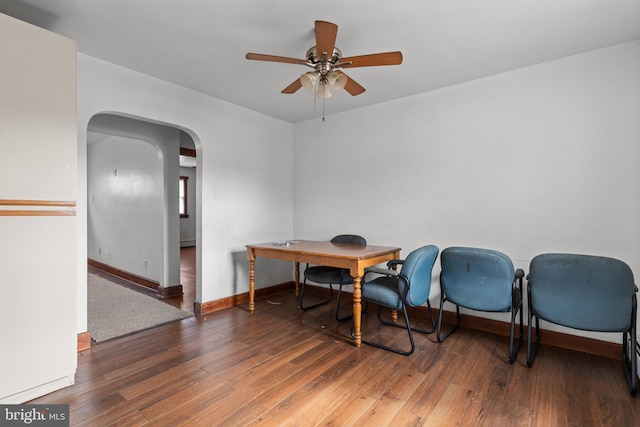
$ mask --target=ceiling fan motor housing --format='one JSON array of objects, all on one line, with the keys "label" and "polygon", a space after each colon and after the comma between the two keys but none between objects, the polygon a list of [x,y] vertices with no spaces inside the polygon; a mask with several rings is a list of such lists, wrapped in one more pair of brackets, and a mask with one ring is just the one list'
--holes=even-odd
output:
[{"label": "ceiling fan motor housing", "polygon": [[313,67],[322,74],[328,73],[333,67],[339,61],[342,56],[341,50],[334,46],[332,57],[330,59],[325,57],[323,54],[318,54],[316,45],[308,50],[306,54],[306,58]]}]

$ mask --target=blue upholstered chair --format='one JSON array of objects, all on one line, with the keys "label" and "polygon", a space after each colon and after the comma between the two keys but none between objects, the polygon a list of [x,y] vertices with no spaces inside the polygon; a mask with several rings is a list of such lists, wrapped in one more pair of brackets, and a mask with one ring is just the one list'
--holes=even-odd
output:
[{"label": "blue upholstered chair", "polygon": [[[362,340],[363,343],[404,355],[409,355],[414,352],[415,346],[412,331],[431,333],[435,330],[435,322],[429,301],[432,269],[438,254],[439,250],[436,246],[430,245],[412,251],[405,260],[395,260],[388,263],[389,267],[401,265],[401,271],[391,270],[383,271],[372,268],[369,272],[383,273],[385,275],[377,277],[370,281],[365,281],[362,285],[362,301],[378,304],[378,319],[384,324],[407,329],[411,347],[408,351],[390,347],[370,341]],[[406,307],[414,307],[424,305],[426,301],[433,329],[429,330],[424,330],[411,327]],[[383,320],[381,316],[382,307],[403,312],[405,324],[398,324]]]},{"label": "blue upholstered chair", "polygon": [[[539,319],[575,329],[605,332],[623,332],[623,364],[630,391],[634,396],[637,392],[638,384],[636,350],[636,323],[637,309],[636,294],[637,290],[632,271],[626,263],[616,259],[598,256],[569,254],[541,254],[532,259],[527,279],[528,309],[527,366],[532,367],[540,342]],[[536,339],[535,346],[532,345],[532,321],[535,317]]]},{"label": "blue upholstered chair", "polygon": [[[343,285],[348,285],[353,284],[353,280],[348,269],[326,266],[309,266],[308,264],[304,271],[304,279],[301,288],[299,305],[302,310],[308,310],[331,302],[333,298],[333,284],[338,285],[338,297],[335,312],[335,316],[338,321],[349,319],[352,315],[340,317],[339,312]],[[330,295],[328,299],[306,306],[304,304],[305,285],[307,280],[320,284],[324,284],[329,285]],[[331,241],[332,243],[349,244],[364,246],[367,245],[366,239],[358,235],[343,234],[334,237]]]},{"label": "blue upholstered chair", "polygon": [[[514,363],[522,343],[524,334],[522,304],[522,284],[524,273],[522,269],[515,270],[512,261],[507,255],[494,250],[463,247],[451,247],[444,250],[441,255],[441,265],[442,269],[440,277],[441,290],[440,309],[437,330],[437,342],[442,342],[453,332],[458,328],[460,321],[460,307],[485,312],[511,312],[511,318],[509,348],[509,362]],[[446,334],[442,335],[442,328],[443,306],[446,300],[456,305],[456,324]],[[520,313],[520,335],[517,348],[514,343],[516,320],[518,312]]]}]

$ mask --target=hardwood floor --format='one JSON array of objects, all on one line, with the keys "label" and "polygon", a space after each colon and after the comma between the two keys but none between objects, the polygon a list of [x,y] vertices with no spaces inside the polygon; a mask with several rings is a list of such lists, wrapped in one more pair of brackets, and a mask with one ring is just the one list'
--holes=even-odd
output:
[{"label": "hardwood floor", "polygon": [[[533,368],[527,369],[523,350],[514,365],[507,362],[508,338],[462,328],[440,345],[433,335],[416,334],[416,353],[406,357],[368,346],[354,348],[349,337],[349,322],[336,323],[330,304],[301,314],[292,291],[257,299],[255,314],[250,316],[247,306],[234,307],[199,318],[192,318],[96,345],[78,355],[79,363],[75,385],[36,400],[30,403],[70,404],[71,425],[84,426],[139,425],[239,426],[262,425],[268,426],[361,425],[438,426],[461,425],[500,426],[640,426],[640,400],[629,395],[620,361],[542,345]],[[378,325],[374,307],[362,316],[364,338],[403,343],[407,336],[403,330]]]},{"label": "hardwood floor", "polygon": [[180,251],[181,256],[180,263],[180,282],[183,288],[183,294],[177,296],[161,299],[165,302],[175,307],[185,311],[194,312],[194,305],[196,298],[196,247],[183,247]]}]

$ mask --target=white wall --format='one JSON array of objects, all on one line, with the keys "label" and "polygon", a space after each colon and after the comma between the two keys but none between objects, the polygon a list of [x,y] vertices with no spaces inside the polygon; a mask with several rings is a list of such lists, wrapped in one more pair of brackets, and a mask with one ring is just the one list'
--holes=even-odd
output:
[{"label": "white wall", "polygon": [[163,251],[164,221],[163,203],[164,199],[163,170],[160,157],[153,145],[144,141],[104,134],[99,141],[88,145],[88,252],[89,258],[157,282],[163,286],[170,286],[163,282]]},{"label": "white wall", "polygon": [[[402,246],[404,255],[420,245],[435,244],[442,249],[455,245],[484,247],[503,251],[513,259],[516,266],[527,270],[530,259],[538,253],[555,251],[605,255],[625,260],[640,279],[640,170],[637,166],[640,154],[640,41],[570,57],[354,111],[296,124],[294,135],[294,238],[325,239],[344,232],[364,235],[371,244]],[[432,303],[440,301],[437,280],[432,288]],[[473,313],[504,320],[508,317]],[[601,336],[619,342],[619,336]],[[578,332],[544,325],[550,329]],[[437,263],[433,274],[440,272]]]},{"label": "white wall", "polygon": [[[98,113],[115,112],[180,128],[186,131],[195,141],[197,152],[197,187],[198,269],[197,300],[206,302],[248,291],[248,267],[245,244],[292,238],[293,209],[292,146],[293,136],[292,125],[205,95],[79,53],[78,58],[78,166],[79,196],[78,217],[82,220],[78,230],[80,251],[79,284],[79,332],[86,330],[86,283],[87,236],[86,232],[87,126],[92,116]],[[268,262],[269,272],[259,264],[256,279],[257,288],[292,279],[291,263]]]}]

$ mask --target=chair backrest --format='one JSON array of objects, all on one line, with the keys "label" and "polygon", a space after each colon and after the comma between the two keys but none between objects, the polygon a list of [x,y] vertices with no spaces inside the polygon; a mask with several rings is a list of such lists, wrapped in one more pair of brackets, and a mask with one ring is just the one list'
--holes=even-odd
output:
[{"label": "chair backrest", "polygon": [[331,239],[331,243],[343,243],[360,245],[365,246],[367,245],[367,240],[363,237],[358,235],[346,234],[341,234],[343,235],[338,235]]},{"label": "chair backrest", "polygon": [[632,299],[635,289],[633,273],[627,264],[617,259],[597,256],[570,254],[550,254],[537,255],[531,260],[528,278],[532,309],[538,318],[561,325],[583,330],[607,332],[625,332],[630,326],[632,307]]},{"label": "chair backrest", "polygon": [[404,286],[410,286],[405,299],[405,303],[410,306],[419,306],[425,303],[429,297],[433,266],[440,250],[435,245],[429,245],[417,249],[411,252],[405,259],[399,274],[400,280],[399,279],[400,293],[404,292]]},{"label": "chair backrest", "polygon": [[441,266],[440,285],[448,300],[458,305],[475,310],[500,312],[510,310],[512,303],[512,287],[515,273],[512,261],[508,256],[500,252],[488,249],[461,247],[448,247],[441,253]]}]

